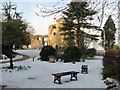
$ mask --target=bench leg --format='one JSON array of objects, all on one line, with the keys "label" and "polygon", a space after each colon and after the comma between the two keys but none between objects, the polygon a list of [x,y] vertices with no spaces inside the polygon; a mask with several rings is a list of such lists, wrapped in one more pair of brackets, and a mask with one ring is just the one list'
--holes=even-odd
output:
[{"label": "bench leg", "polygon": [[55,84],[56,80],[60,83],[58,84],[62,84],[61,81],[61,77],[59,76],[55,76],[54,78],[54,82]]},{"label": "bench leg", "polygon": [[70,78],[71,82],[73,80],[73,76],[77,81],[77,74],[71,74],[71,80]]},{"label": "bench leg", "polygon": [[81,73],[86,72],[84,73],[88,73],[88,69],[87,68],[83,68],[81,71]]}]

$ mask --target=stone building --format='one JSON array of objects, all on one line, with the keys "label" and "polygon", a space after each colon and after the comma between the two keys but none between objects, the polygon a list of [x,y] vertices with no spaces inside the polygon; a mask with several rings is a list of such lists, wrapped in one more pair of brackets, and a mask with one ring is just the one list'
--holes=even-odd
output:
[{"label": "stone building", "polygon": [[[30,35],[31,43],[28,48],[31,49],[40,49],[44,46],[48,45],[48,35],[37,35],[33,36],[35,35]],[[24,44],[23,48],[27,48]]]},{"label": "stone building", "polygon": [[41,48],[46,45],[48,45],[48,35],[35,35],[37,36],[33,36],[29,37],[31,38],[31,47],[32,49]]},{"label": "stone building", "polygon": [[[65,19],[61,18],[56,20],[56,24],[50,25],[48,29],[48,35],[37,35],[33,36],[35,35],[30,35],[31,43],[30,47],[28,48],[33,49],[39,49],[43,47],[44,46],[48,45],[58,49],[66,48],[67,47],[67,43],[64,39],[64,37],[65,36],[61,35],[62,31],[61,32],[59,28],[63,25],[61,24],[65,21],[63,20]],[[91,48],[96,48],[98,50],[103,50],[103,47],[101,45],[100,46],[98,42],[94,42],[96,43],[90,43],[92,44],[89,43],[88,47]],[[75,45],[76,46],[77,46],[76,42],[76,38],[74,41]]]},{"label": "stone building", "polygon": [[[63,33],[58,29],[63,25],[61,24],[65,21],[63,20],[65,19],[61,18],[56,20],[56,24],[50,25],[48,31],[48,45],[53,46],[55,48],[63,48],[67,46],[67,44],[65,40],[64,41],[64,36],[60,34]],[[88,43],[88,48],[95,48],[97,50],[104,50],[104,49],[100,43],[99,41],[97,42],[92,42]],[[75,46],[77,46],[77,44],[76,39],[74,40]],[[76,33],[75,31],[74,33]]]},{"label": "stone building", "polygon": [[55,48],[59,48],[59,49],[67,46],[66,41],[62,38],[65,38],[61,35],[61,31],[59,29],[61,26],[63,22],[63,18],[58,19],[56,20],[56,24],[50,25],[48,31],[48,45],[53,46]]}]

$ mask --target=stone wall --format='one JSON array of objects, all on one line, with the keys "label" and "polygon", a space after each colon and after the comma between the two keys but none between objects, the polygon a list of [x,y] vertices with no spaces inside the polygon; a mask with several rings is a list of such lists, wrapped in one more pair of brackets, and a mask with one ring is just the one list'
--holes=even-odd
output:
[{"label": "stone wall", "polygon": [[48,45],[55,47],[53,48],[58,48],[59,49],[65,47],[66,47],[67,44],[66,43],[63,38],[65,38],[61,35],[61,31],[59,29],[63,22],[63,18],[59,18],[61,19],[57,19],[56,24],[50,25],[48,29]]},{"label": "stone wall", "polygon": [[[48,45],[48,35],[37,35],[33,36],[35,35],[30,35],[31,43],[29,49],[41,49],[43,46]],[[27,48],[25,45],[22,47],[26,49]]]}]

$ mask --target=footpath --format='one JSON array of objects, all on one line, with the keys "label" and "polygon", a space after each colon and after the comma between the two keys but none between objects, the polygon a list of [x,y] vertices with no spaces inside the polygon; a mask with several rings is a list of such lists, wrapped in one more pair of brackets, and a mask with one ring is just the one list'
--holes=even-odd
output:
[{"label": "footpath", "polygon": [[[23,56],[23,58],[13,60],[13,62],[23,61],[29,59],[30,57],[30,56],[22,54],[18,54]],[[0,63],[0,64],[7,63],[11,61],[3,61],[1,62]]]}]

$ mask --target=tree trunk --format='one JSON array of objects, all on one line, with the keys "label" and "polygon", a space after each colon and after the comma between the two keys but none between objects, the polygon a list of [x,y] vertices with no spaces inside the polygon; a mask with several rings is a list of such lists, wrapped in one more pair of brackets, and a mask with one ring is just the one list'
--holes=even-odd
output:
[{"label": "tree trunk", "polygon": [[13,61],[11,56],[10,61],[10,69],[13,69]]},{"label": "tree trunk", "polygon": [[13,52],[12,53],[13,46],[14,45],[10,44],[10,54],[9,52],[10,56],[10,69],[13,69],[13,62],[12,58]]}]

